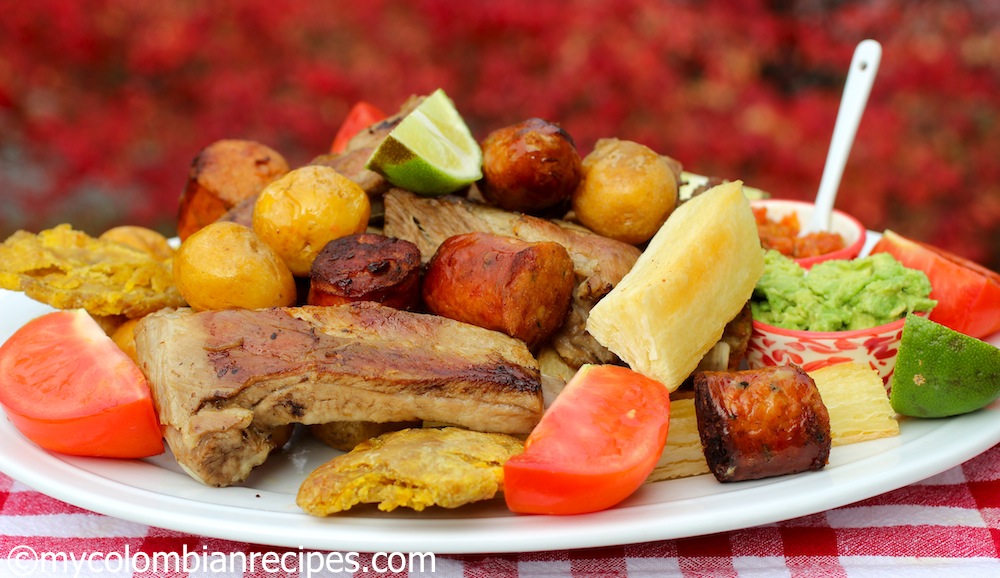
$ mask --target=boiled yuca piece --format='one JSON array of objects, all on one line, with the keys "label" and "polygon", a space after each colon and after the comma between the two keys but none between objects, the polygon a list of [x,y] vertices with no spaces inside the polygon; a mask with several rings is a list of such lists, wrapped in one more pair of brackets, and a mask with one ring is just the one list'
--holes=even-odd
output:
[{"label": "boiled yuca piece", "polygon": [[693,398],[671,399],[670,418],[670,428],[666,444],[659,460],[646,481],[650,482],[708,474],[710,470],[702,446],[698,430]]},{"label": "boiled yuca piece", "polygon": [[870,367],[854,362],[845,362],[810,371],[809,375],[813,378],[830,416],[832,445],[840,445],[899,435],[899,425],[878,372]]},{"label": "boiled yuca piece", "polygon": [[601,344],[616,354],[634,370],[660,381],[672,392],[697,368],[700,360],[721,338],[725,325],[738,314],[749,299],[756,283],[763,272],[764,262],[755,220],[740,180],[719,185],[681,205],[654,236],[631,270],[614,289],[593,307],[586,325],[587,331]]}]

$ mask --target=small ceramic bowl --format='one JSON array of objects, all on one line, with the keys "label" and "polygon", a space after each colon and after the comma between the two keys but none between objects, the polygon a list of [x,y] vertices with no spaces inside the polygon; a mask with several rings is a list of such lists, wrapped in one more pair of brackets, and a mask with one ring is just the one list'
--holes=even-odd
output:
[{"label": "small ceramic bowl", "polygon": [[795,364],[801,366],[807,372],[831,365],[851,361],[866,365],[877,371],[886,386],[893,373],[905,319],[901,319],[890,323],[868,329],[834,332],[821,332],[785,329],[754,321],[747,351],[747,364],[751,368],[776,365]]},{"label": "small ceramic bowl", "polygon": [[[824,261],[838,259],[850,260],[858,256],[865,245],[867,230],[857,219],[848,214],[835,209],[831,218],[831,231],[840,234],[844,239],[846,248],[814,257],[795,259],[801,266],[808,269],[814,264]],[[751,201],[751,206],[757,208],[765,208],[767,218],[774,221],[779,221],[789,213],[796,213],[800,227],[804,229],[808,224],[815,205],[810,202],[781,199],[761,199]]]}]

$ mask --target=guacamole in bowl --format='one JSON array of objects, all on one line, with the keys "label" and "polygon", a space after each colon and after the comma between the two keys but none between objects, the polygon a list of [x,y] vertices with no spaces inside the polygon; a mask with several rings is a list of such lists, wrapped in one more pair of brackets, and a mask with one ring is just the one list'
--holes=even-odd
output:
[{"label": "guacamole in bowl", "polygon": [[765,253],[765,270],[754,291],[751,301],[753,319],[765,324],[786,329],[821,332],[849,331],[877,327],[903,318],[909,313],[928,312],[938,303],[929,297],[931,286],[926,274],[918,270],[906,268],[888,253],[881,253],[851,260],[834,260],[818,263],[808,270],[776,251],[770,250]]}]

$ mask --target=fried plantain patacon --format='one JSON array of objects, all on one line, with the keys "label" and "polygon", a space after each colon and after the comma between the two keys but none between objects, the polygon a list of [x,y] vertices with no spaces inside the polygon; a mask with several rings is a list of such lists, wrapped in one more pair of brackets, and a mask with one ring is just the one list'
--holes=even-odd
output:
[{"label": "fried plantain patacon", "polygon": [[360,503],[376,503],[381,511],[391,511],[401,506],[420,511],[430,506],[453,508],[474,502],[493,498],[503,488],[503,465],[510,457],[524,451],[520,439],[505,434],[485,433],[454,427],[438,428],[413,428],[381,435],[357,446],[353,451],[335,458],[318,468],[305,479],[298,492],[297,504],[311,515],[324,516],[347,510]]},{"label": "fried plantain patacon", "polygon": [[84,308],[94,317],[121,317],[136,318],[166,307],[179,307],[186,304],[173,283],[171,259],[159,260],[148,252],[108,238],[95,238],[64,224],[35,234],[22,230],[16,232],[0,245],[0,288],[24,292],[28,297],[60,309]]}]

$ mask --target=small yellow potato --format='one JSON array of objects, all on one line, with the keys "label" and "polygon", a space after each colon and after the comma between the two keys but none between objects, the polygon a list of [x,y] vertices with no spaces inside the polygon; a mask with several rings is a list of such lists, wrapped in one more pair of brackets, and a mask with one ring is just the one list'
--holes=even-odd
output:
[{"label": "small yellow potato", "polygon": [[141,226],[124,225],[109,229],[100,235],[100,239],[114,241],[144,251],[160,261],[164,261],[173,256],[174,250],[170,245],[167,238],[158,232]]},{"label": "small yellow potato", "polygon": [[253,309],[293,305],[298,297],[293,275],[279,255],[248,227],[232,222],[219,221],[205,226],[194,233],[183,242],[174,257],[173,272],[175,285],[190,306],[199,310],[242,308]]},{"label": "small yellow potato", "polygon": [[668,160],[647,147],[636,142],[614,139],[599,139],[592,152],[582,160],[583,173],[581,181],[572,196],[572,204],[577,220],[586,227],[601,235],[634,245],[645,243],[655,234],[677,206],[678,193],[677,180]]},{"label": "small yellow potato", "polygon": [[310,165],[293,170],[268,185],[261,193],[255,205],[252,220],[254,232],[280,255],[294,275],[304,277],[309,275],[313,260],[328,242],[349,235],[361,233],[366,230],[371,212],[370,202],[365,192],[358,184],[329,167]]},{"label": "small yellow potato", "polygon": [[114,329],[110,336],[113,342],[135,362],[138,363],[138,358],[136,350],[136,345],[134,329],[142,317],[129,319]]}]

